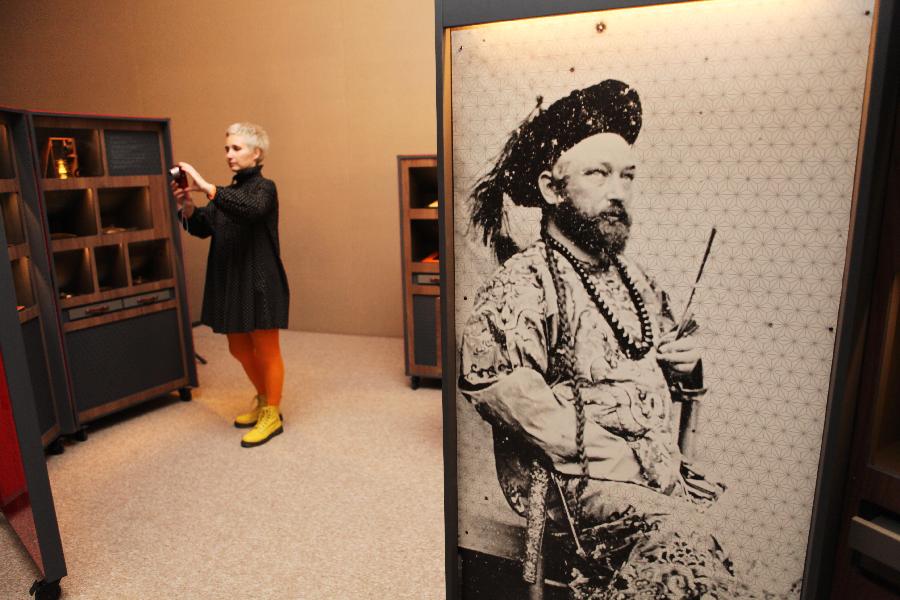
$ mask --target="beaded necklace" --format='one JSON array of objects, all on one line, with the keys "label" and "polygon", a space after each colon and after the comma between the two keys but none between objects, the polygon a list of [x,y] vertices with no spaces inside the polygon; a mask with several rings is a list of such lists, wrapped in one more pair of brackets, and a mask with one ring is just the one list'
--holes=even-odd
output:
[{"label": "beaded necklace", "polygon": [[609,257],[612,264],[616,269],[636,309],[640,324],[641,338],[637,340],[625,330],[606,302],[601,298],[595,284],[591,281],[583,262],[576,258],[567,247],[549,235],[543,235],[545,243],[561,254],[572,266],[595,305],[611,328],[620,346],[628,357],[633,360],[638,360],[644,357],[653,346],[653,334],[651,322],[644,302],[623,263],[615,256]]}]

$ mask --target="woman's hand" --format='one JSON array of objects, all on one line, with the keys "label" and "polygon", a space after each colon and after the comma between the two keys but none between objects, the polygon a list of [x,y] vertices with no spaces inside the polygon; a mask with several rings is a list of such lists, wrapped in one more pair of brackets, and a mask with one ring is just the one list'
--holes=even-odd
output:
[{"label": "woman's hand", "polygon": [[657,360],[675,372],[686,375],[692,372],[700,359],[700,353],[696,346],[696,340],[691,336],[676,339],[677,330],[672,330],[664,335],[661,339],[657,351]]},{"label": "woman's hand", "polygon": [[215,187],[204,179],[193,166],[184,162],[179,162],[178,166],[188,174],[188,180],[189,182],[188,191],[200,191],[210,196],[215,192]]},{"label": "woman's hand", "polygon": [[196,207],[191,199],[189,189],[182,188],[175,181],[170,181],[170,187],[176,199],[176,206],[185,218],[190,218]]}]

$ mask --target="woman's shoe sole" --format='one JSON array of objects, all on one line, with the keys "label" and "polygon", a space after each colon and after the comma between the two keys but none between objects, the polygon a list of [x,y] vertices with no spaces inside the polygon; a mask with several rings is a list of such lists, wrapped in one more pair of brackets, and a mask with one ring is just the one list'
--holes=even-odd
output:
[{"label": "woman's shoe sole", "polygon": [[249,442],[241,441],[241,447],[248,448],[258,446],[264,444],[283,432],[283,427],[280,427],[271,434],[266,438],[258,442]]}]

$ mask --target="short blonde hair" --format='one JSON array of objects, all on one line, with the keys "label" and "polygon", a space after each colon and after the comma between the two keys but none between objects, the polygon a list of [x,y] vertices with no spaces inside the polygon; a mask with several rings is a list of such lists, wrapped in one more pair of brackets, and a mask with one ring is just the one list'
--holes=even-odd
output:
[{"label": "short blonde hair", "polygon": [[269,145],[269,138],[267,133],[264,128],[259,125],[248,122],[237,122],[230,125],[226,130],[226,136],[231,135],[239,135],[243,137],[251,147],[260,149],[261,154],[257,163],[261,164],[268,151]]}]

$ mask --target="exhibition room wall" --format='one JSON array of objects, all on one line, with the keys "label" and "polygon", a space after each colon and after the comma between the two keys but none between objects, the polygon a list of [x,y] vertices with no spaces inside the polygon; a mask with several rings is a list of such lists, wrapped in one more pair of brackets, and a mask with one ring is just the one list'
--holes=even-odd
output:
[{"label": "exhibition room wall", "polygon": [[[171,117],[174,157],[191,163],[213,183],[225,184],[230,180],[223,153],[224,128],[233,121],[249,119],[267,127],[272,141],[264,172],[278,184],[282,254],[292,290],[290,325],[295,330],[386,336],[402,335],[402,294],[396,155],[435,153],[434,3],[417,0],[385,0],[375,3],[358,0],[272,0],[257,4],[228,0],[162,1],[66,0],[44,3],[27,0],[4,0],[0,22],[0,105],[56,111]],[[199,319],[207,243],[185,235],[185,259],[192,320]]]}]

